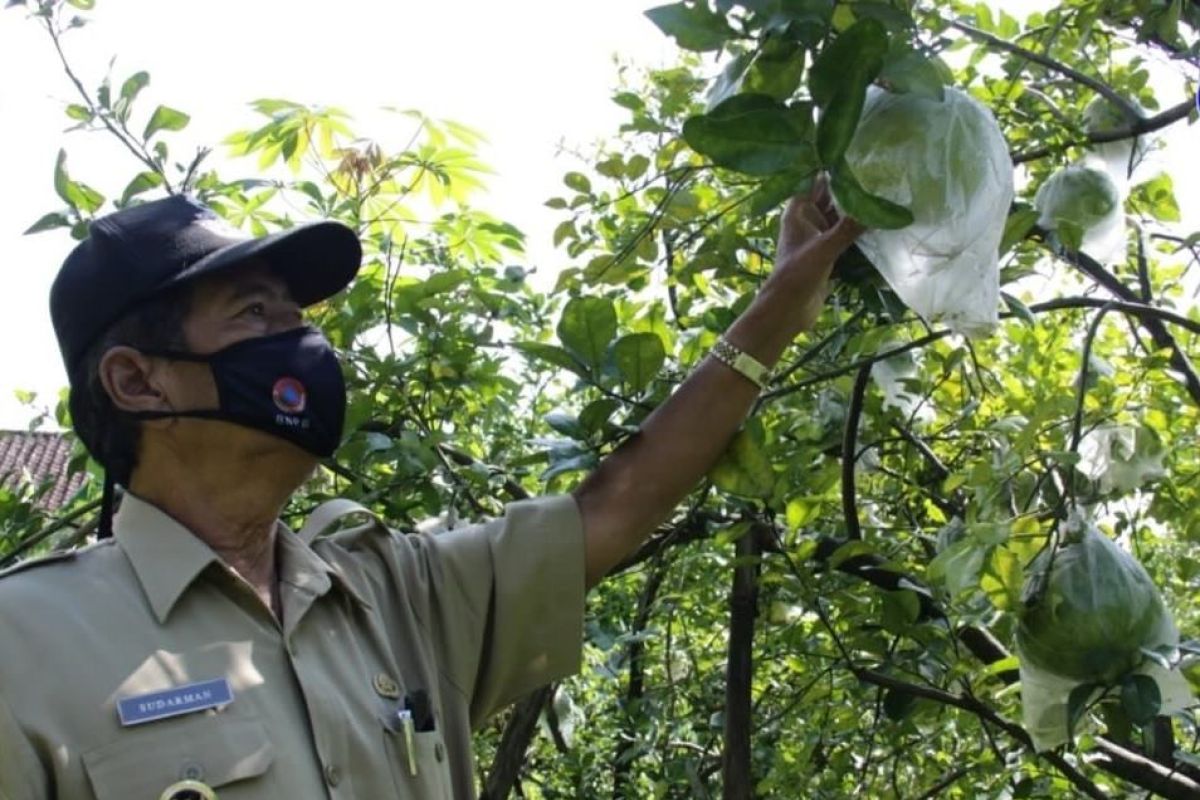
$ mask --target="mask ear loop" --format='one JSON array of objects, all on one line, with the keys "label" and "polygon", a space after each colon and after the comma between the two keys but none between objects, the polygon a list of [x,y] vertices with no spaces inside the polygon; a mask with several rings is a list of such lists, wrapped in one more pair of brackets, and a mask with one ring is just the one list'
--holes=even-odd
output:
[{"label": "mask ear loop", "polygon": [[100,540],[111,538],[113,534],[112,525],[112,519],[114,512],[115,490],[115,480],[111,472],[106,469],[104,481],[97,537]]}]

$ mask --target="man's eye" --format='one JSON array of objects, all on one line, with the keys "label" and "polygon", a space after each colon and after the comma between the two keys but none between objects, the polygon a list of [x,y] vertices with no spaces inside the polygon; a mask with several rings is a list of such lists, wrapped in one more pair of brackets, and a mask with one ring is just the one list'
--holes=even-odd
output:
[{"label": "man's eye", "polygon": [[265,316],[266,312],[265,304],[261,302],[256,302],[247,306],[242,313],[249,316],[260,317]]}]

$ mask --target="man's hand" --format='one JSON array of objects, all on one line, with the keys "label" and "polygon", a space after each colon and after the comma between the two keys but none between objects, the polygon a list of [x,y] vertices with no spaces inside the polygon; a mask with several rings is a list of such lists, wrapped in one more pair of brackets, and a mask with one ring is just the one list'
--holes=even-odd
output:
[{"label": "man's hand", "polygon": [[819,316],[830,289],[830,274],[837,258],[863,231],[861,224],[849,217],[839,217],[833,205],[826,180],[822,176],[815,183],[809,196],[796,196],[789,201],[782,215],[775,258],[775,269],[767,284],[782,284],[782,291],[792,293],[797,302],[796,317],[797,332],[810,329]]},{"label": "man's hand", "polygon": [[[574,493],[583,518],[586,541],[586,567],[588,587],[596,583],[652,533],[717,461],[757,397],[758,386],[716,359],[706,358],[676,392],[644,421],[639,431],[602,462]],[[784,210],[774,271],[748,309],[726,330],[725,339],[771,368],[799,332],[813,325],[829,290],[829,278],[834,262],[863,229],[855,220],[837,218],[823,181],[817,181],[811,196],[793,199]]]}]

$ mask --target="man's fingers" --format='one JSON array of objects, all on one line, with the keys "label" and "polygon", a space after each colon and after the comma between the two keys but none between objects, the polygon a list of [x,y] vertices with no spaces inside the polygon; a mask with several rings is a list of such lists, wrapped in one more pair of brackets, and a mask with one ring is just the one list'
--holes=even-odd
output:
[{"label": "man's fingers", "polygon": [[841,217],[836,224],[822,235],[819,240],[819,245],[830,258],[835,258],[848,248],[866,229],[861,223],[850,217]]}]

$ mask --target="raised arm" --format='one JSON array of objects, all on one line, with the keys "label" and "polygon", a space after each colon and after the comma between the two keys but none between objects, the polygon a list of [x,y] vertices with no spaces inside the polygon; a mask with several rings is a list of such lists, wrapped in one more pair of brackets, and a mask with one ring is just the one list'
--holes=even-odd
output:
[{"label": "raised arm", "polygon": [[[760,390],[754,383],[711,355],[643,422],[640,431],[610,455],[574,492],[583,518],[586,543],[586,575],[589,588],[648,537],[717,461],[744,419]],[[810,197],[794,197],[783,214],[774,271],[746,311],[726,330],[725,339],[770,369],[797,334],[814,324],[828,293],[829,276],[834,262],[863,229],[854,219],[838,219],[822,182]]]}]

